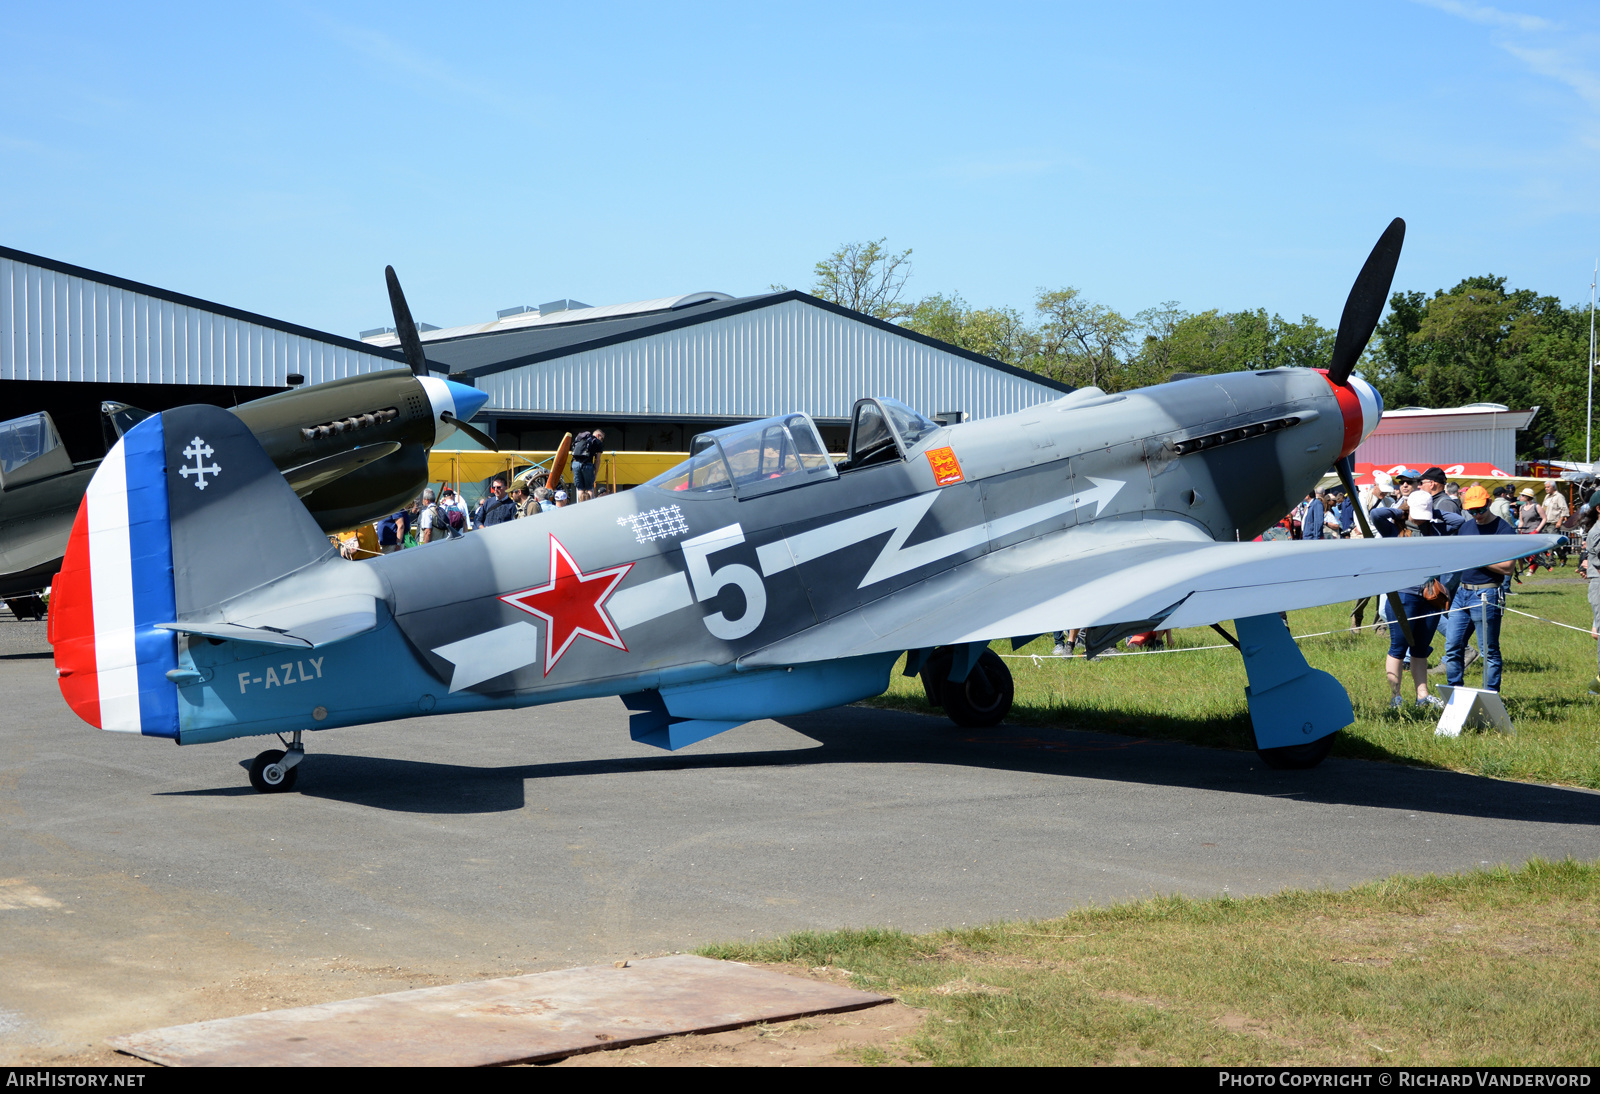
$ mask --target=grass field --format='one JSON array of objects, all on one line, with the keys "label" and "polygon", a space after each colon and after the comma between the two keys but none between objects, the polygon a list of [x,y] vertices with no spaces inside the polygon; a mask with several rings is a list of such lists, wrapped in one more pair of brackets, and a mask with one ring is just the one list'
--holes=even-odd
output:
[{"label": "grass field", "polygon": [[1600,974],[1600,865],[1534,861],[1519,870],[1500,869],[1450,877],[1396,878],[1339,893],[1291,891],[1261,898],[1196,900],[1166,897],[1074,913],[1063,918],[914,936],[879,930],[799,934],[769,942],[706,947],[708,957],[849,969],[852,983],[931,1010],[921,1033],[886,1050],[868,1050],[862,1063],[919,1062],[960,1065],[1107,1064],[1265,1065],[1270,1064],[1594,1065],[1600,1062],[1600,1013],[1593,988]]},{"label": "grass field", "polygon": [[[1332,754],[1446,768],[1488,776],[1600,788],[1600,701],[1586,690],[1596,674],[1596,642],[1587,635],[1508,613],[1502,631],[1503,673],[1502,694],[1516,734],[1470,733],[1454,739],[1434,737],[1435,717],[1409,709],[1399,714],[1389,710],[1390,691],[1383,670],[1388,631],[1348,631],[1349,603],[1290,613],[1290,631],[1296,636],[1333,632],[1299,641],[1309,664],[1329,672],[1348,688],[1357,722],[1338,737]],[[1038,639],[1008,661],[1016,683],[1016,701],[1008,721],[1186,740],[1206,746],[1245,749],[1254,748],[1244,692],[1246,679],[1240,655],[1232,648],[1198,649],[1223,643],[1210,628],[1173,632],[1176,651],[1106,656],[1094,662],[1051,658],[1049,638]],[[1592,618],[1584,583],[1565,576],[1530,580],[1515,587],[1507,607],[1587,629]],[[879,705],[929,711],[919,681],[896,673]],[[1445,648],[1442,627],[1429,663],[1437,666]],[[1466,684],[1481,687],[1481,665],[1468,668]],[[995,651],[1010,655],[1009,643],[994,643]],[[1403,690],[1409,700],[1412,694],[1408,676]]]}]

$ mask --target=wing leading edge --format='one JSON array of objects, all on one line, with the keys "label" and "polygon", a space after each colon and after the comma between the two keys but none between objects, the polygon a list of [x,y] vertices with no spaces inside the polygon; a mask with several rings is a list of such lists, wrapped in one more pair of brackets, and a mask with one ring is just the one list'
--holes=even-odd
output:
[{"label": "wing leading edge", "polygon": [[740,659],[744,665],[777,665],[881,652],[990,641],[1057,630],[1146,623],[1168,627],[1190,627],[1330,604],[1417,584],[1435,575],[1474,568],[1545,550],[1557,543],[1559,536],[1436,538],[1348,541],[1219,543],[1198,537],[1192,527],[1178,522],[1142,521],[1107,529],[1070,530],[1000,550]]}]

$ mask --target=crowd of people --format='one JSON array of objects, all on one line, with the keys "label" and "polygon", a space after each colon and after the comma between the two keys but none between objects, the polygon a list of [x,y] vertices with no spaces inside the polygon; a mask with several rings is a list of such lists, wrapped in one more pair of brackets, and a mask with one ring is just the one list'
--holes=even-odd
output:
[{"label": "crowd of people", "polygon": [[[1374,472],[1375,483],[1360,488],[1360,503],[1369,511],[1380,508],[1402,509],[1407,526],[1417,534],[1454,534],[1449,531],[1422,532],[1424,526],[1437,523],[1436,514],[1463,514],[1460,485],[1449,481],[1439,466],[1419,471],[1402,466],[1389,473]],[[1355,516],[1355,504],[1342,487],[1336,485],[1310,493],[1264,539],[1291,539],[1360,538],[1364,535]],[[1521,534],[1558,533],[1572,527],[1572,510],[1555,479],[1545,483],[1542,499],[1527,485],[1514,495],[1510,486],[1500,485],[1489,491],[1491,512]]]},{"label": "crowd of people", "polygon": [[[1520,581],[1519,559],[1457,573],[1443,574],[1379,599],[1380,624],[1386,619],[1391,639],[1385,665],[1393,709],[1405,707],[1404,682],[1408,671],[1414,694],[1411,702],[1422,709],[1443,707],[1442,701],[1428,690],[1427,675],[1433,640],[1442,629],[1444,637],[1443,669],[1448,686],[1463,686],[1466,667],[1475,657],[1483,663],[1483,689],[1499,692],[1503,665],[1499,640],[1506,599],[1513,582]],[[1361,488],[1360,503],[1366,508],[1373,532],[1381,537],[1480,535],[1561,534],[1580,519],[1585,533],[1596,523],[1593,509],[1585,503],[1576,517],[1556,480],[1546,482],[1542,499],[1528,486],[1513,494],[1511,487],[1474,484],[1462,490],[1437,466],[1421,471],[1401,466],[1387,474],[1376,472],[1374,485]],[[1310,495],[1285,521],[1299,539],[1364,536],[1352,503],[1339,488]],[[1526,559],[1529,571],[1556,566],[1537,552]],[[1359,627],[1364,601],[1351,616]],[[1600,599],[1590,596],[1600,622]]]},{"label": "crowd of people", "polygon": [[[1375,472],[1373,485],[1361,487],[1356,501],[1341,487],[1318,488],[1261,538],[1268,540],[1362,538],[1366,535],[1354,509],[1358,501],[1366,511],[1373,534],[1382,537],[1542,534],[1577,533],[1585,543],[1578,575],[1590,578],[1589,597],[1594,612],[1593,637],[1600,640],[1600,523],[1600,498],[1592,485],[1572,484],[1576,514],[1556,479],[1545,482],[1542,499],[1532,487],[1469,485],[1464,491],[1438,466],[1418,471],[1402,466],[1389,473]],[[1415,707],[1433,711],[1445,705],[1428,688],[1428,659],[1440,630],[1444,635],[1443,671],[1450,687],[1464,685],[1466,666],[1481,659],[1484,689],[1499,692],[1503,666],[1499,638],[1508,592],[1524,573],[1561,564],[1542,552],[1527,557],[1457,573],[1442,574],[1378,600],[1379,627],[1387,624],[1390,642],[1384,664],[1393,710],[1405,707],[1404,680],[1409,673]],[[1077,630],[1053,633],[1054,655],[1072,657],[1081,635]],[[1160,645],[1162,633],[1130,638],[1129,647]],[[1369,597],[1352,612],[1352,626],[1360,628]],[[1600,695],[1600,661],[1597,657],[1597,674],[1590,690]]]},{"label": "crowd of people", "polygon": [[[606,486],[596,486],[596,464],[604,451],[605,433],[600,429],[579,433],[571,445],[572,491],[543,484],[532,486],[513,479],[508,492],[508,479],[500,475],[491,480],[487,493],[477,506],[471,508],[459,492],[445,484],[437,494],[432,487],[426,488],[410,505],[375,523],[378,551],[384,554],[461,537],[475,530],[544,513],[606,494]],[[340,538],[340,551],[349,559],[363,556],[355,532]]]}]

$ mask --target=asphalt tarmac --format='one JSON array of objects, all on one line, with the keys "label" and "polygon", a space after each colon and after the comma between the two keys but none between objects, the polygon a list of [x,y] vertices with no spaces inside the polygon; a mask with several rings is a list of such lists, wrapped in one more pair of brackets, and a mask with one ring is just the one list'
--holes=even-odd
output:
[{"label": "asphalt tarmac", "polygon": [[745,726],[671,755],[630,741],[621,702],[612,698],[516,712],[441,717],[311,734],[295,792],[262,796],[249,788],[244,765],[273,738],[187,747],[90,729],[61,702],[42,628],[0,616],[0,964],[0,1057],[12,1062],[94,1058],[100,1038],[164,1024],[402,988],[691,949],[708,941],[846,926],[889,925],[910,931],[1059,914],[1077,906],[1163,893],[1248,895],[1291,887],[1342,887],[1391,874],[1452,871],[1538,857],[1600,858],[1600,794],[1362,761],[1329,760],[1312,772],[1270,772],[1254,755],[1092,733],[1011,727],[966,732],[939,718],[854,707]]}]

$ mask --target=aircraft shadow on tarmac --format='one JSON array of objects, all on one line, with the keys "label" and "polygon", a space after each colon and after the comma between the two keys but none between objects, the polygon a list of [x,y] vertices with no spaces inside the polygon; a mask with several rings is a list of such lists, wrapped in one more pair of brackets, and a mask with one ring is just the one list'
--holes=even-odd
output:
[{"label": "aircraft shadow on tarmac", "polygon": [[[942,764],[1280,798],[1307,803],[1370,807],[1556,824],[1600,824],[1600,793],[1505,781],[1448,771],[1356,760],[1330,759],[1312,771],[1282,772],[1265,769],[1255,754],[1093,732],[1003,725],[989,730],[962,730],[939,718],[895,711],[849,707],[778,720],[782,724],[818,742],[816,747],[773,751],[669,754],[491,767],[311,752],[294,792],[378,809],[425,814],[471,814],[510,811],[524,807],[526,781],[599,775],[838,764],[909,763]],[[172,792],[179,796],[255,796],[248,785]]]}]

